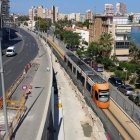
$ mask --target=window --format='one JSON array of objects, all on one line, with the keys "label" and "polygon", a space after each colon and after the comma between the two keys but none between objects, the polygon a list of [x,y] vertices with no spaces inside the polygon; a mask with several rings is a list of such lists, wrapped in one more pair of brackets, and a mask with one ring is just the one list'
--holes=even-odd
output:
[{"label": "window", "polygon": [[98,94],[96,90],[95,93],[95,99],[98,100]]}]

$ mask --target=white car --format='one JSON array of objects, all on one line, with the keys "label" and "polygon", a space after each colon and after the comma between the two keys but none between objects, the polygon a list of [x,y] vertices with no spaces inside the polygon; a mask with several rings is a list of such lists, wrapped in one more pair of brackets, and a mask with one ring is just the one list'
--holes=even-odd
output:
[{"label": "white car", "polygon": [[15,47],[13,46],[11,46],[7,48],[6,52],[6,56],[12,56],[16,55]]}]

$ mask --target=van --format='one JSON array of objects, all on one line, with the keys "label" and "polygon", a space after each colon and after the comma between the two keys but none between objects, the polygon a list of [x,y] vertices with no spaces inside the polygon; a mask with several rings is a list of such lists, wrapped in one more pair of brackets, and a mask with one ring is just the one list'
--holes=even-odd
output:
[{"label": "van", "polygon": [[6,52],[6,56],[12,56],[16,55],[15,48],[14,46],[11,46],[7,48]]}]

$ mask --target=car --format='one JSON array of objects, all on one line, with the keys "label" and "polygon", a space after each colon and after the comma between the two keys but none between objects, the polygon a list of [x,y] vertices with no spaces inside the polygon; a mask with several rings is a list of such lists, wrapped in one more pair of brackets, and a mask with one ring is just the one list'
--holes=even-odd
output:
[{"label": "car", "polygon": [[140,78],[138,78],[135,82],[135,86],[136,88],[140,88]]},{"label": "car", "polygon": [[15,46],[11,46],[7,48],[6,51],[6,56],[12,56],[16,55]]},{"label": "car", "polygon": [[130,100],[136,104],[138,106],[140,106],[140,93],[134,93],[136,94],[132,94],[128,97],[129,99]]},{"label": "car", "polygon": [[117,87],[121,85],[123,85],[123,84],[122,80],[118,77],[110,77],[108,80],[111,84]]},{"label": "car", "polygon": [[122,85],[118,86],[118,90],[124,94],[128,96],[134,93],[134,88],[133,88],[129,85],[125,84],[127,85]]}]

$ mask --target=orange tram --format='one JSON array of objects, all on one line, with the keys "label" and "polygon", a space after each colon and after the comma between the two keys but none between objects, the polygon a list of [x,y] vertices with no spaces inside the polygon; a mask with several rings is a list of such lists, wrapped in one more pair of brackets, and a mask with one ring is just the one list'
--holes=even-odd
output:
[{"label": "orange tram", "polygon": [[71,70],[74,75],[75,75],[78,80],[80,80],[85,89],[89,91],[93,100],[98,107],[104,109],[109,107],[110,103],[109,83],[107,82],[98,75],[97,74],[93,69],[86,64],[79,58],[76,56],[71,52],[66,52],[65,55],[64,60],[66,64]]}]

